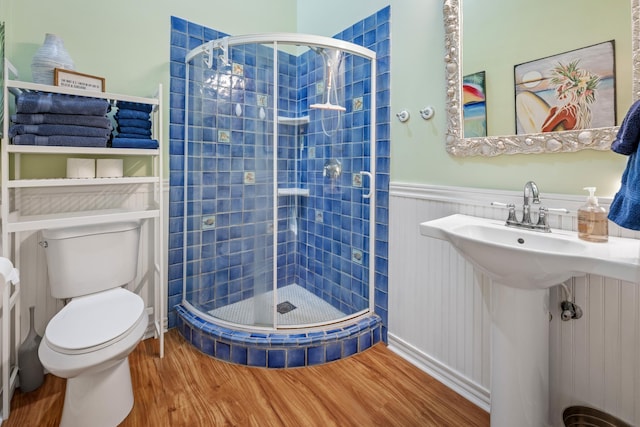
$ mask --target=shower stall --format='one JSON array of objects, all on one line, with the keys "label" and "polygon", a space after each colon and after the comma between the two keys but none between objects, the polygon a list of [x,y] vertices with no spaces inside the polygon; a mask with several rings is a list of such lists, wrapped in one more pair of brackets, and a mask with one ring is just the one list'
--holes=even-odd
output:
[{"label": "shower stall", "polygon": [[339,39],[299,34],[267,34],[226,37],[204,43],[188,52],[186,59],[184,150],[183,294],[181,306],[204,321],[241,331],[315,330],[356,321],[373,313],[375,202],[376,53],[368,49]]}]

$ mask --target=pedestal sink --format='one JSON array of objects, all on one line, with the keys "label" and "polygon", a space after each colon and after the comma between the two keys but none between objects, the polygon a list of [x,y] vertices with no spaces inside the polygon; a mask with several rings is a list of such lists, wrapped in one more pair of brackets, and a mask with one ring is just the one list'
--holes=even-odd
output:
[{"label": "pedestal sink", "polygon": [[505,226],[503,221],[457,214],[419,224],[421,235],[448,241],[464,257],[492,280],[491,299],[492,330],[491,335],[491,427],[520,426],[540,427],[548,425],[549,373],[549,324],[548,289],[574,276],[595,274],[632,282],[640,281],[640,240],[610,237],[608,243],[591,243],[578,239],[576,232],[560,230],[544,233]]}]

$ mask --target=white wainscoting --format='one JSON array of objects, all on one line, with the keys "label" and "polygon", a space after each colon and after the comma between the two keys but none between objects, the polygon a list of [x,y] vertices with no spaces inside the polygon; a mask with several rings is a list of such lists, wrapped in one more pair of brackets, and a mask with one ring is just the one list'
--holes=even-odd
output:
[{"label": "white wainscoting", "polygon": [[[490,281],[470,265],[446,242],[421,236],[418,223],[456,213],[506,220],[506,209],[490,206],[492,201],[522,205],[523,192],[392,183],[390,188],[389,297],[389,344],[392,349],[483,408],[489,411],[490,399]],[[566,281],[584,315],[581,319],[568,322],[560,321],[561,287],[551,288],[550,301],[553,318],[550,324],[550,405],[552,426],[562,426],[561,414],[564,408],[573,405],[584,405],[601,409],[633,425],[640,425],[640,285],[593,275]],[[584,203],[584,198],[571,195],[545,194],[541,188],[541,204],[553,208],[567,208],[572,212],[567,215],[550,215],[551,228],[576,230],[576,209]],[[610,222],[610,235],[640,238],[640,233],[623,229]],[[600,202],[607,207],[611,200],[603,197]]]}]

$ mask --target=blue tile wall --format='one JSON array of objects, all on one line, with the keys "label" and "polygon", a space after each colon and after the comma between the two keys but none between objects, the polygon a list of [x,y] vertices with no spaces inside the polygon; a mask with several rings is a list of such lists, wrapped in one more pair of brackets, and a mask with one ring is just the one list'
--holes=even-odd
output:
[{"label": "blue tile wall", "polygon": [[[171,18],[170,146],[169,297],[169,327],[179,326],[176,308],[184,296],[189,302],[205,311],[252,296],[255,283],[269,283],[273,275],[267,271],[272,262],[272,177],[271,162],[275,154],[279,157],[277,181],[281,187],[295,186],[309,189],[310,197],[279,196],[277,251],[278,286],[296,283],[310,290],[346,313],[352,313],[367,307],[369,298],[375,298],[375,311],[382,319],[379,339],[386,340],[387,309],[388,201],[390,142],[390,6],[338,33],[335,38],[360,44],[377,52],[376,101],[376,232],[376,257],[368,255],[368,199],[361,198],[362,188],[352,188],[353,173],[368,169],[369,108],[371,101],[368,91],[369,73],[368,61],[351,55],[344,58],[345,78],[343,89],[346,111],[336,144],[324,135],[315,110],[308,111],[308,104],[322,101],[316,90],[316,82],[322,80],[323,63],[312,50],[298,56],[278,52],[279,115],[294,117],[309,113],[311,123],[299,126],[279,125],[278,153],[273,152],[273,102],[272,49],[261,44],[230,48],[231,63],[242,64],[242,69],[224,65],[216,52],[214,69],[203,66],[201,58],[197,57],[187,77],[184,59],[188,51],[206,41],[227,36],[222,33],[176,17]],[[246,353],[219,348],[201,337],[198,345],[207,353],[220,351],[223,359],[251,365],[279,365],[282,353],[267,354],[249,348]],[[344,172],[334,193],[321,173],[325,160],[332,157],[344,159]],[[320,360],[311,350],[302,357],[300,352],[285,354],[284,359],[298,363],[312,364]],[[368,295],[368,263],[375,270],[375,295]],[[354,110],[351,99],[363,96],[363,110]],[[184,176],[184,151],[189,150],[189,176]],[[205,229],[202,218],[215,215],[215,225]],[[264,110],[267,119],[261,120],[260,102],[265,96],[268,102]],[[291,211],[297,214],[297,236],[292,232]],[[354,251],[362,250],[363,265],[353,261]],[[255,172],[255,183],[246,183],[246,171]],[[324,350],[323,360],[334,358],[336,350]],[[184,124],[187,100],[190,106],[190,123]],[[342,350],[347,353],[354,350],[356,343],[352,342]],[[189,146],[184,145],[185,124],[189,137]],[[235,113],[236,104],[243,108],[240,118]],[[185,96],[187,78],[191,92]],[[184,238],[187,243],[187,254],[183,253]],[[184,197],[188,200],[185,213]]]},{"label": "blue tile wall", "polygon": [[[340,118],[342,127],[336,127],[337,119],[335,113],[309,109],[309,105],[327,103],[323,85],[325,78],[325,65],[321,57],[313,50],[299,56],[297,68],[300,72],[300,83],[298,108],[299,114],[309,114],[310,122],[301,138],[302,170],[303,185],[310,190],[310,197],[303,200],[304,204],[300,207],[302,232],[296,247],[297,254],[295,282],[317,295],[346,314],[352,314],[368,307],[368,248],[367,226],[369,201],[361,196],[366,189],[353,187],[352,180],[355,173],[369,169],[368,160],[363,147],[367,145],[366,125],[355,126],[355,117],[363,115],[370,110],[366,98],[362,109],[354,110],[349,102],[354,96],[354,88],[370,77],[370,61],[345,53],[342,59],[345,81],[339,85],[339,93],[330,100],[348,109]],[[340,159],[343,173],[338,180],[332,181],[323,176],[323,167],[326,161],[333,158]],[[359,264],[352,257],[355,249],[365,257]]]}]

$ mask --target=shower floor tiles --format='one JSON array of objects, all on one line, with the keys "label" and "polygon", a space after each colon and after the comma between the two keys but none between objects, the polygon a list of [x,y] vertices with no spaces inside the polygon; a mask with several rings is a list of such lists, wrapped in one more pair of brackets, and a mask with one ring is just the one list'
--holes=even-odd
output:
[{"label": "shower floor tiles", "polygon": [[[288,302],[297,308],[285,313],[277,313],[277,325],[301,325],[331,321],[344,317],[345,314],[317,296],[297,284],[292,284],[277,289],[278,304]],[[223,320],[243,325],[265,325],[270,326],[273,312],[273,291],[269,291],[260,295],[209,311],[210,315]]]}]

